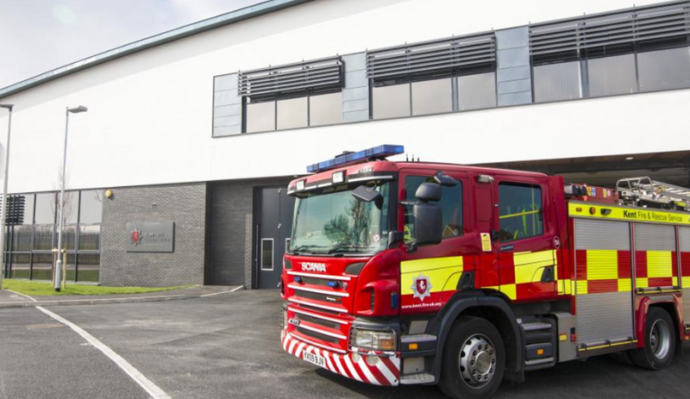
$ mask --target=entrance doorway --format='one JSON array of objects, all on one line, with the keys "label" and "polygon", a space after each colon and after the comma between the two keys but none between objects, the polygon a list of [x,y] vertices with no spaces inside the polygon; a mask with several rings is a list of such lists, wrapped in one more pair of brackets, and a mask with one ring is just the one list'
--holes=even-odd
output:
[{"label": "entrance doorway", "polygon": [[255,266],[258,276],[257,288],[277,288],[282,271],[282,262],[283,256],[289,246],[295,198],[287,195],[287,187],[265,187],[258,189],[258,204],[256,225],[257,231]]}]

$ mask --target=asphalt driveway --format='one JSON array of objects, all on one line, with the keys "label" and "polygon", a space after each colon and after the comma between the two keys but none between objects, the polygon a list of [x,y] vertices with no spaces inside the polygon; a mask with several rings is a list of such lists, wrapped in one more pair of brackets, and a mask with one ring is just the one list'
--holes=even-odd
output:
[{"label": "asphalt driveway", "polygon": [[[204,298],[162,302],[80,306],[50,307],[51,311],[79,326],[113,350],[174,399],[247,398],[433,398],[444,397],[436,387],[409,387],[387,388],[365,385],[337,376],[285,354],[282,350],[279,337],[280,299],[277,292],[256,290]],[[73,331],[34,308],[0,309],[0,398],[40,399],[45,398],[147,398],[146,393],[112,362]],[[670,369],[660,372],[651,372],[619,364],[607,358],[599,358],[562,364],[555,368],[527,374],[527,383],[516,385],[505,383],[496,398],[626,398],[635,397],[679,399],[690,396],[690,354],[676,361]]]}]

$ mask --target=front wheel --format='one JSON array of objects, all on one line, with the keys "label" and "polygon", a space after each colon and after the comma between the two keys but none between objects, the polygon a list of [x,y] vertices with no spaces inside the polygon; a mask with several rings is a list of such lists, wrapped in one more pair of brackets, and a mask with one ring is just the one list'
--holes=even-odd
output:
[{"label": "front wheel", "polygon": [[444,350],[443,357],[441,375],[439,386],[443,392],[451,398],[462,399],[488,399],[497,391],[503,378],[505,366],[505,351],[503,342],[500,334],[494,325],[484,319],[475,317],[462,317],[454,323],[448,336]]},{"label": "front wheel", "polygon": [[650,308],[647,318],[645,333],[645,344],[643,348],[630,351],[630,358],[634,364],[640,367],[652,370],[659,370],[667,367],[671,364],[674,354],[676,342],[674,324],[669,314],[664,310],[660,308]]}]

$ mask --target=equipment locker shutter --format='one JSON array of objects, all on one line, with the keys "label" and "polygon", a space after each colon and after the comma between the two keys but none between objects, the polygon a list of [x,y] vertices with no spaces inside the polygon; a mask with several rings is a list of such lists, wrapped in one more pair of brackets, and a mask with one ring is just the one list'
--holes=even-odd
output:
[{"label": "equipment locker shutter", "polygon": [[628,223],[620,222],[576,219],[574,224],[575,230],[576,270],[575,288],[576,296],[578,347],[588,347],[631,340],[634,338],[633,327],[633,302],[630,281],[632,269],[630,258],[630,232]]},{"label": "equipment locker shutter", "polygon": [[679,231],[680,251],[682,279],[681,280],[682,292],[684,307],[684,320],[685,324],[690,323],[690,227],[680,227]]},{"label": "equipment locker shutter", "polygon": [[635,288],[642,289],[653,287],[665,287],[678,286],[678,274],[676,252],[676,238],[674,226],[652,224],[634,223],[635,239],[635,267],[636,271]]}]

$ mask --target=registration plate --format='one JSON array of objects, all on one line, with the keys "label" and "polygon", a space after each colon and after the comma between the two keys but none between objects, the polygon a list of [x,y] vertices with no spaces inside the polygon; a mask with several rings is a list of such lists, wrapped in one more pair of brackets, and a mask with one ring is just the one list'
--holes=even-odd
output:
[{"label": "registration plate", "polygon": [[306,352],[304,352],[303,355],[303,359],[315,365],[326,368],[325,367],[325,358],[321,356],[314,354]]}]

